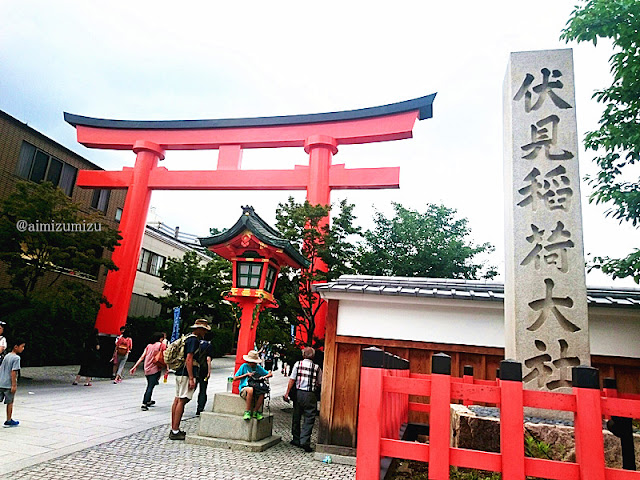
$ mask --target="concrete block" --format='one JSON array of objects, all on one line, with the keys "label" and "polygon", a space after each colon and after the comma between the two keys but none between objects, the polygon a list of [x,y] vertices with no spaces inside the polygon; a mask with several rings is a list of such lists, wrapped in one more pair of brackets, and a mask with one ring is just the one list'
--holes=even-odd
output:
[{"label": "concrete block", "polygon": [[242,416],[245,410],[246,401],[236,394],[224,392],[220,393],[216,393],[214,398],[213,407],[213,412],[218,413]]},{"label": "concrete block", "polygon": [[263,451],[277,444],[281,441],[281,437],[277,436],[270,436],[261,440],[252,442],[220,438],[216,438],[197,435],[187,435],[185,442],[191,444],[234,450],[252,452],[258,452]]},{"label": "concrete block", "polygon": [[201,412],[198,430],[198,435],[208,437],[247,441],[247,442],[258,441],[271,436],[272,432],[273,416],[269,415],[265,416],[263,420],[259,421],[254,419],[248,420],[244,420],[240,415],[227,414],[212,412]]}]

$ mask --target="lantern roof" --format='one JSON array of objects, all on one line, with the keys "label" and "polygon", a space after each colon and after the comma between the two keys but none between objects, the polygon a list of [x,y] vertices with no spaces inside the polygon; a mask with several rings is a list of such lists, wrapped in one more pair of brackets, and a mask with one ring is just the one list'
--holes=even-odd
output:
[{"label": "lantern roof", "polygon": [[[265,222],[254,210],[252,206],[242,206],[243,214],[233,226],[224,232],[209,237],[199,238],[201,245],[229,260],[230,256],[239,256],[239,250],[252,250],[254,246],[262,249],[266,246],[270,247],[271,255],[283,263],[296,268],[307,267],[311,264],[298,250],[275,229]],[[256,237],[253,242],[251,237]]]}]

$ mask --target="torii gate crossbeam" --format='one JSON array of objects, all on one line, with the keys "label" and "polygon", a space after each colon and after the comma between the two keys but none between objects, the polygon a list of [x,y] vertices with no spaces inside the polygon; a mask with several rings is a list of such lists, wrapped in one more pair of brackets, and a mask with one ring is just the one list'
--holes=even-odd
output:
[{"label": "torii gate crossbeam", "polygon": [[[64,113],[65,120],[76,128],[78,141],[89,148],[133,150],[137,155],[134,167],[116,171],[78,171],[77,185],[84,188],[128,189],[120,223],[123,239],[111,257],[119,269],[108,273],[103,294],[113,307],[102,306],[95,324],[101,333],[115,334],[126,322],[152,190],[307,190],[307,200],[312,204],[329,205],[331,189],[374,189],[399,187],[399,167],[346,169],[343,165],[332,165],[332,157],[338,152],[338,145],[355,144],[397,140],[410,138],[416,119],[431,118],[434,94],[404,102],[356,110],[318,114],[234,119],[171,121],[135,121],[99,119]],[[279,147],[303,147],[309,155],[309,166],[297,166],[291,170],[241,170],[242,150],[248,148],[275,148]],[[201,149],[219,149],[217,170],[200,171],[171,171],[158,165],[158,161],[164,159],[166,150],[196,150]],[[318,336],[323,337],[325,323],[319,321],[316,330]]]}]

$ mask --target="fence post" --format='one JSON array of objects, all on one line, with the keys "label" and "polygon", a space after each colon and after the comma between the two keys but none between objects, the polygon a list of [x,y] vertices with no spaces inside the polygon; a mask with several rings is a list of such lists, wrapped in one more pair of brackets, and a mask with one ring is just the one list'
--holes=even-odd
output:
[{"label": "fence post", "polygon": [[431,395],[430,399],[431,409],[430,414],[429,447],[429,480],[448,480],[450,467],[450,414],[451,392],[451,357],[443,353],[432,355]]},{"label": "fence post", "polygon": [[362,366],[360,374],[360,387],[358,419],[356,470],[356,480],[380,480],[380,442],[382,431],[382,420],[383,380],[384,352],[376,348],[369,348],[362,351]]},{"label": "fence post", "polygon": [[[622,459],[622,469],[636,471],[635,452],[635,447],[634,443],[632,419],[625,417],[613,416],[607,422],[607,429],[621,440]],[[615,378],[605,378],[603,384],[605,397],[617,398],[617,383]]]},{"label": "fence post", "polygon": [[[463,371],[463,383],[468,384],[473,384],[474,382],[474,371],[473,366],[469,365],[465,365]],[[463,397],[463,406],[467,406],[471,405],[471,401],[465,397],[464,399]]]},{"label": "fence post", "polygon": [[507,480],[525,480],[524,457],[523,387],[522,382],[522,368],[521,363],[508,359],[500,362],[500,442],[502,466],[502,479]]},{"label": "fence post", "polygon": [[576,460],[579,465],[581,480],[605,480],[604,445],[602,426],[602,415],[599,376],[597,368],[582,366],[572,367],[572,378],[573,392],[576,397],[576,411],[574,419],[576,454]]}]

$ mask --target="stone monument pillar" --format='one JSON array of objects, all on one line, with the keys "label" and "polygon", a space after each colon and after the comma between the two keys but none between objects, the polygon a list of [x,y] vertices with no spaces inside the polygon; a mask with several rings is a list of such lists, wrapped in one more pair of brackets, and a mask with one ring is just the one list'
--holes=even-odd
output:
[{"label": "stone monument pillar", "polygon": [[571,386],[571,366],[590,365],[587,301],[582,226],[580,184],[572,49],[511,53],[503,88],[504,114],[505,227],[506,236],[505,331],[506,358],[515,359],[523,364],[524,387],[528,389],[558,391]]}]

